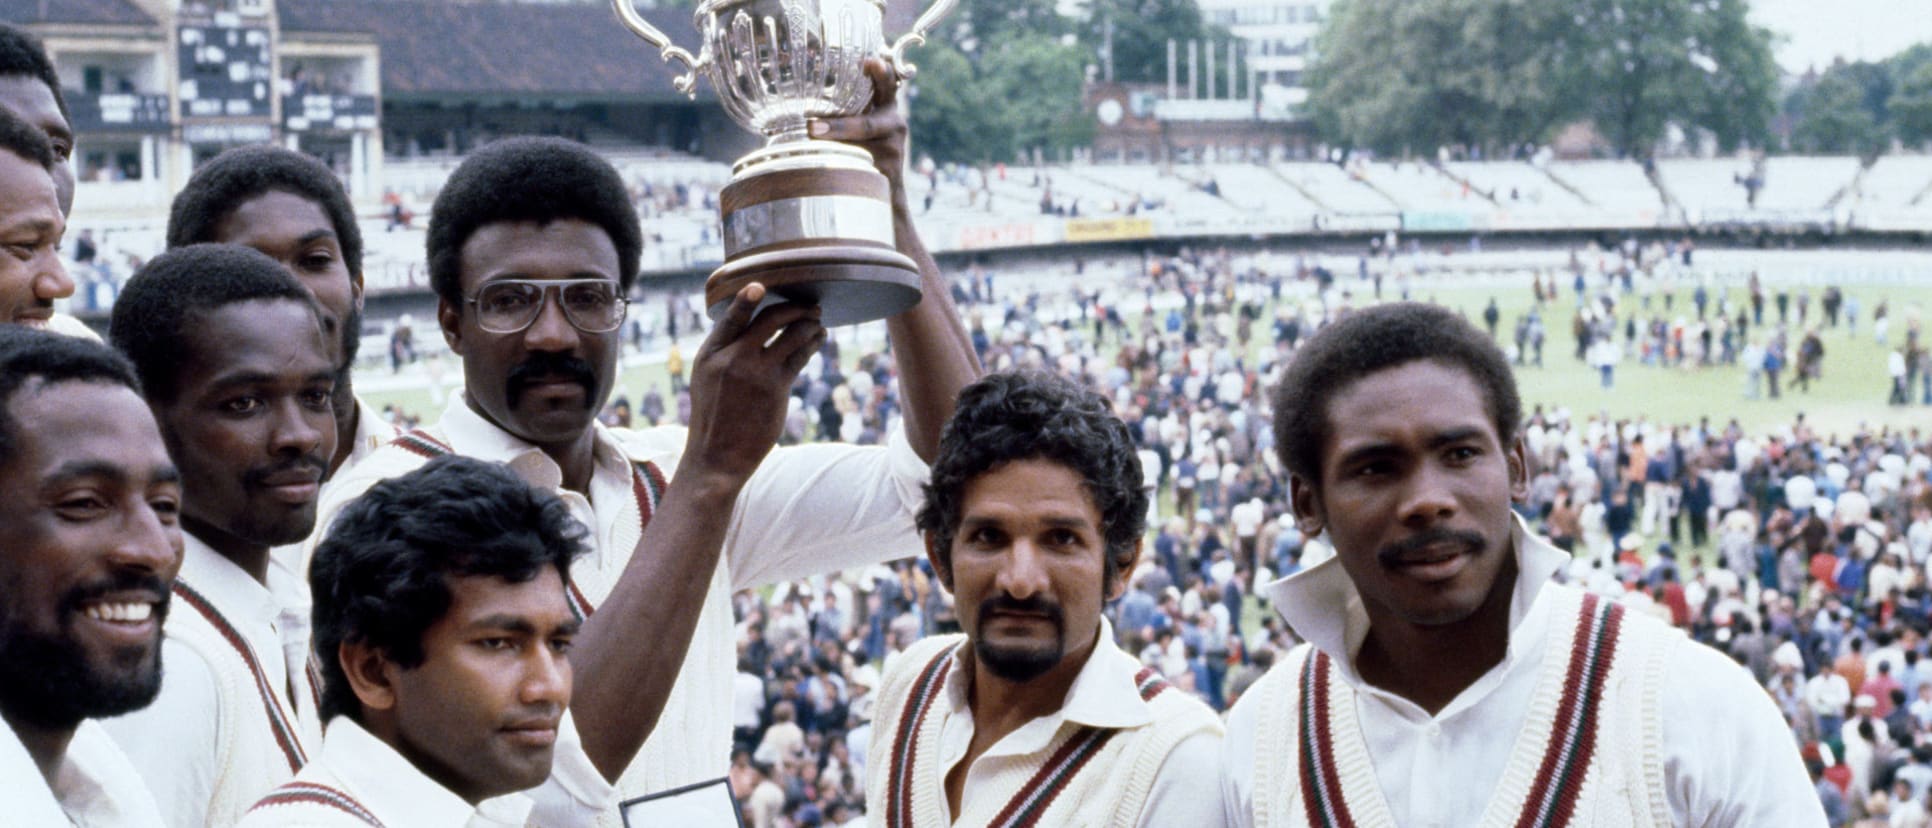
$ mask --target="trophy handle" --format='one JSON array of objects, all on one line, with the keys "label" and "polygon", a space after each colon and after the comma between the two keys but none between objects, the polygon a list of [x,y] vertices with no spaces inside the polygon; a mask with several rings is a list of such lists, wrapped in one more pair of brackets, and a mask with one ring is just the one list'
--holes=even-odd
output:
[{"label": "trophy handle", "polygon": [[[906,51],[909,47],[926,43],[926,34],[957,6],[959,0],[935,0],[915,22],[909,31],[897,39],[887,51],[885,57],[902,81],[914,78],[918,69],[906,56]],[[621,3],[626,0],[614,0]]]},{"label": "trophy handle", "polygon": [[673,79],[673,86],[679,93],[694,97],[697,71],[706,61],[705,57],[694,57],[690,52],[671,43],[670,38],[636,12],[630,0],[612,0],[613,7],[620,21],[636,35],[651,45],[659,48],[661,57],[665,62],[678,61],[684,65],[685,73]]}]

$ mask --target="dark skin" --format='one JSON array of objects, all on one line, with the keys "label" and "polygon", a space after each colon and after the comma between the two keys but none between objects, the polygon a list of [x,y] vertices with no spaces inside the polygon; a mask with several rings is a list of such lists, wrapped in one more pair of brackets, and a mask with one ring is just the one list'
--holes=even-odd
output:
[{"label": "dark skin", "polygon": [[[755,282],[742,289],[696,355],[691,385],[692,413],[684,456],[614,590],[585,624],[569,657],[579,679],[571,704],[588,757],[614,783],[653,730],[679,674],[706,597],[705,589],[690,586],[706,583],[717,566],[738,494],[782,433],[789,387],[826,336],[816,307],[778,305],[752,317],[765,288]],[[639,631],[649,631],[651,647],[637,647]],[[645,554],[644,550],[681,550],[681,554]]]},{"label": "dark skin", "polygon": [[1527,494],[1526,451],[1520,438],[1501,439],[1474,378],[1461,369],[1425,359],[1366,375],[1333,394],[1326,407],[1330,433],[1322,450],[1319,485],[1301,474],[1291,478],[1291,498],[1301,530],[1310,536],[1328,531],[1342,565],[1360,594],[1370,625],[1355,664],[1365,681],[1403,697],[1434,715],[1503,659],[1507,651],[1510,604],[1518,573],[1509,504]]},{"label": "dark skin", "polygon": [[897,363],[904,368],[898,376],[903,397],[905,430],[911,447],[929,464],[937,454],[941,429],[952,413],[959,390],[979,377],[982,370],[969,336],[952,301],[950,289],[913,225],[910,201],[903,180],[907,126],[905,115],[896,105],[899,83],[895,73],[877,58],[868,58],[863,66],[875,89],[869,110],[851,117],[813,121],[809,127],[812,138],[839,141],[863,148],[872,154],[877,169],[888,179],[892,206],[896,248],[914,260],[921,273],[922,300],[910,309],[887,319],[888,335]]}]

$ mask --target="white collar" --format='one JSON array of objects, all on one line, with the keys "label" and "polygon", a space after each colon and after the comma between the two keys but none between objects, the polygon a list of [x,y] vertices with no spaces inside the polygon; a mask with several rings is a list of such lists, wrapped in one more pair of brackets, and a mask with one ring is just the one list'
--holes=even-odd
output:
[{"label": "white collar", "polygon": [[[261,628],[276,622],[282,613],[282,603],[271,589],[191,533],[183,532],[184,555],[177,577],[203,596],[220,612],[233,621],[248,621],[250,629]],[[279,567],[269,566],[269,575],[293,574],[281,572]]]},{"label": "white collar", "polygon": [[35,825],[130,826],[158,825],[158,808],[137,773],[119,749],[93,719],[83,720],[70,740],[53,784],[49,784],[9,723],[0,721],[0,787],[5,791],[8,824]]},{"label": "white collar", "polygon": [[[562,487],[562,470],[550,457],[537,447],[513,435],[487,419],[470,407],[465,393],[453,396],[437,426],[458,454],[487,461],[504,463],[530,485],[554,490]],[[628,477],[630,462],[615,438],[601,423],[593,419],[590,427],[593,431],[594,463]]]},{"label": "white collar", "polygon": [[[1103,615],[1092,652],[1071,685],[1059,710],[1053,714],[1036,718],[1001,739],[985,755],[1024,755],[1045,749],[1057,733],[1062,722],[1112,729],[1133,728],[1151,723],[1154,719],[1150,706],[1142,697],[1134,679],[1142,665],[1115,645],[1112,626]],[[967,711],[971,674],[966,663],[966,649],[972,646],[968,639],[955,651],[947,677],[946,692],[954,710]]]},{"label": "white collar", "polygon": [[[1360,687],[1363,683],[1352,662],[1368,632],[1369,622],[1361,597],[1337,555],[1315,566],[1265,585],[1262,589],[1278,613],[1301,638],[1328,655],[1349,682]],[[1509,640],[1503,668],[1511,664],[1522,654],[1533,651],[1541,639],[1545,625],[1524,623],[1539,607],[1536,600],[1545,585],[1568,563],[1571,557],[1531,533],[1520,517],[1512,514],[1511,553],[1516,556],[1518,572],[1509,607]]]},{"label": "white collar", "polygon": [[462,826],[480,822],[485,824],[524,825],[534,803],[527,796],[516,794],[493,798],[474,806],[431,779],[388,744],[369,733],[348,716],[337,716],[328,723],[320,759],[327,772],[337,778],[357,801],[388,826]]},{"label": "white collar", "polygon": [[382,446],[399,436],[400,431],[386,419],[381,411],[374,408],[358,395],[356,399],[357,422],[349,462],[345,463],[345,467],[359,461]]}]

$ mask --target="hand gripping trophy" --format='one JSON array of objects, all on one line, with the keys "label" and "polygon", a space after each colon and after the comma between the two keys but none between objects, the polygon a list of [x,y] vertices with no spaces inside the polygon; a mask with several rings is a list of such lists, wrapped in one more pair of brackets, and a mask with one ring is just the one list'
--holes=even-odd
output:
[{"label": "hand gripping trophy", "polygon": [[819,303],[824,325],[848,324],[886,317],[918,303],[920,279],[914,262],[895,248],[889,186],[866,151],[850,145],[807,137],[807,120],[859,114],[873,97],[873,84],[861,69],[866,58],[879,55],[902,81],[917,71],[903,54],[955,6],[958,0],[936,0],[888,50],[882,34],[884,0],[701,0],[694,18],[703,43],[697,56],[678,46],[634,10],[630,0],[611,0],[619,18],[633,33],[658,48],[663,60],[681,62],[687,71],[673,81],[677,91],[691,96],[699,73],[706,73],[728,113],[738,124],[767,137],[767,145],[735,161],[731,181],[719,194],[726,261],[706,282],[705,301],[715,319],[744,284],[755,279],[784,299]]}]

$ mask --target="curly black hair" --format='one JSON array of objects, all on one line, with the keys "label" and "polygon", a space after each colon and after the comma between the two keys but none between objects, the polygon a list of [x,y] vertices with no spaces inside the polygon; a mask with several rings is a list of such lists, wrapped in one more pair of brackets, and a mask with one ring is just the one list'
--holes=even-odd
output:
[{"label": "curly black hair", "polygon": [[544,224],[561,219],[577,219],[599,226],[608,234],[618,254],[620,286],[627,292],[635,281],[641,262],[642,236],[639,218],[622,177],[610,163],[585,146],[555,137],[517,137],[494,142],[472,153],[449,177],[433,204],[426,243],[431,286],[440,299],[453,307],[462,308],[460,261],[463,246],[480,227],[503,222],[529,222]]},{"label": "curly black hair", "polygon": [[276,261],[249,247],[221,244],[198,244],[166,250],[129,278],[112,311],[109,338],[115,348],[131,360],[151,402],[171,403],[178,391],[185,331],[198,315],[243,301],[287,299],[298,303],[315,315],[318,334],[321,330],[320,313],[307,289]]},{"label": "curly black hair", "polygon": [[1480,385],[1500,443],[1507,447],[1514,439],[1522,419],[1521,401],[1507,357],[1487,334],[1448,308],[1419,302],[1394,302],[1352,311],[1318,331],[1295,353],[1272,396],[1277,451],[1285,469],[1319,491],[1321,476],[1321,453],[1332,432],[1326,405],[1336,394],[1363,377],[1424,359],[1464,370]]},{"label": "curly black hair", "polygon": [[17,425],[11,411],[12,400],[30,381],[38,379],[44,385],[68,382],[85,382],[126,386],[139,394],[141,387],[131,364],[112,350],[96,342],[19,325],[0,325],[0,467],[10,462],[16,450]]},{"label": "curly black hair", "polygon": [[931,539],[942,566],[949,571],[952,540],[962,520],[965,492],[970,481],[1010,462],[1035,459],[1053,461],[1079,474],[1100,514],[1106,547],[1104,583],[1113,584],[1119,571],[1133,567],[1137,543],[1144,533],[1149,500],[1139,459],[1130,430],[1100,394],[1057,375],[1032,370],[990,373],[960,392],[954,413],[945,424],[929,482],[924,486],[925,502],[916,517],[917,527]]},{"label": "curly black hair", "polygon": [[0,23],[0,77],[24,75],[33,77],[45,83],[51,92],[62,119],[71,122],[70,112],[61,90],[61,85],[56,69],[41,40],[25,30],[7,23]]},{"label": "curly black hair", "polygon": [[494,576],[516,583],[526,583],[551,567],[568,583],[570,562],[585,552],[588,533],[556,495],[527,485],[504,465],[453,455],[437,457],[413,472],[377,483],[340,513],[315,551],[309,570],[314,644],[322,675],[320,712],[325,721],[341,714],[360,722],[361,708],[338,656],[342,643],[361,643],[378,650],[404,670],[420,666],[426,658],[422,645],[424,633],[447,612],[453,600],[448,579],[454,576]]},{"label": "curly black hair", "polygon": [[[215,241],[219,226],[245,201],[269,192],[284,192],[317,204],[328,217],[352,280],[361,280],[363,272],[364,243],[348,195],[332,171],[310,155],[276,145],[252,145],[226,150],[197,169],[172,202],[166,233],[166,244],[169,248]],[[345,373],[354,364],[361,343],[361,312],[353,309],[342,323],[341,335]]]},{"label": "curly black hair", "polygon": [[10,152],[31,163],[51,172],[59,161],[53,145],[42,130],[33,126],[9,110],[0,107],[0,149]]},{"label": "curly black hair", "polygon": [[197,169],[172,202],[166,233],[166,244],[169,248],[215,241],[218,226],[243,202],[269,192],[284,192],[311,201],[321,207],[331,222],[351,276],[361,277],[363,262],[363,240],[348,195],[332,171],[309,155],[277,145],[252,145],[226,150]]}]

